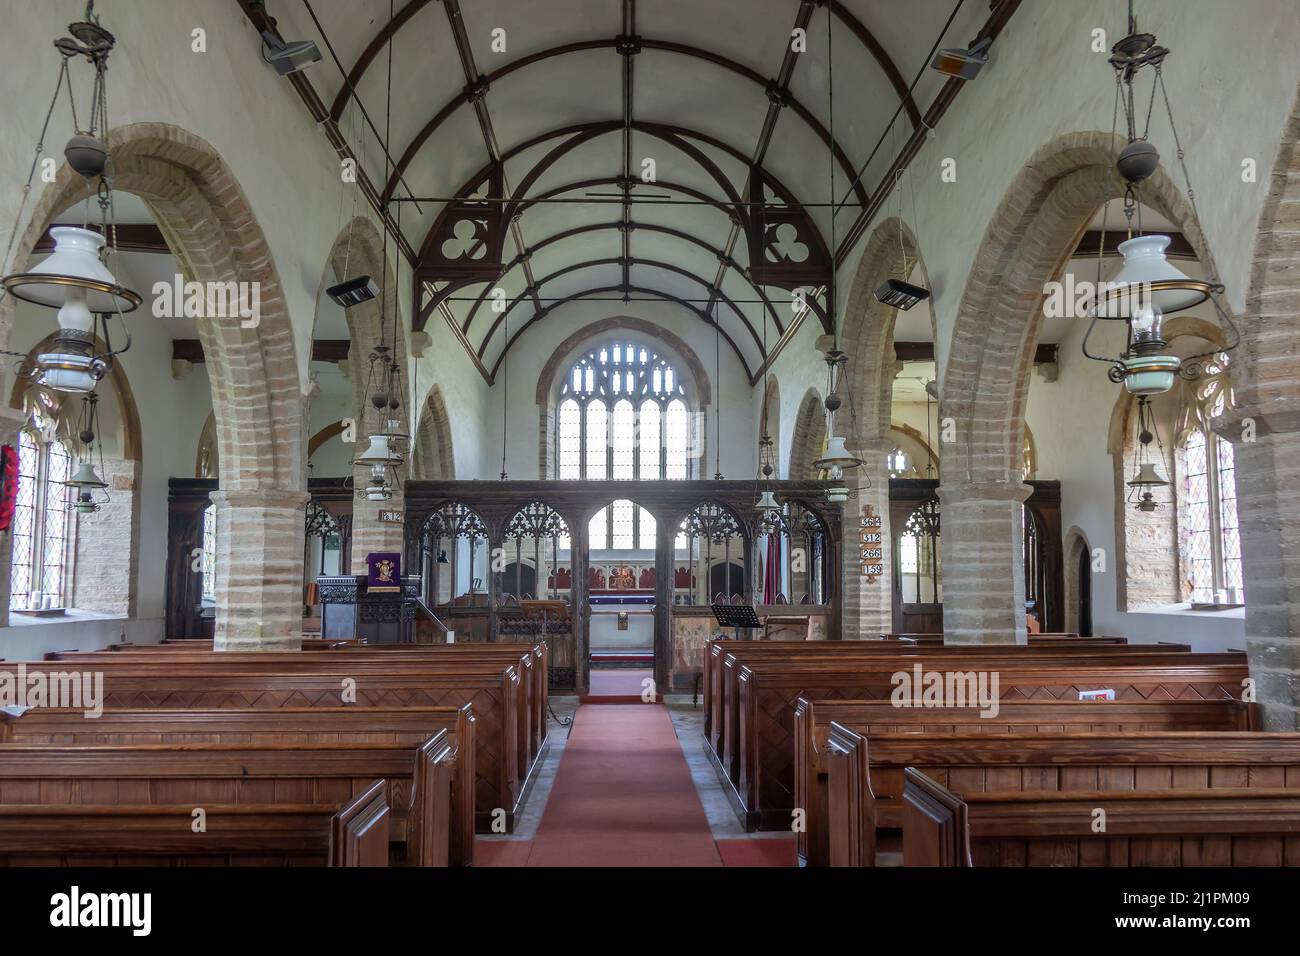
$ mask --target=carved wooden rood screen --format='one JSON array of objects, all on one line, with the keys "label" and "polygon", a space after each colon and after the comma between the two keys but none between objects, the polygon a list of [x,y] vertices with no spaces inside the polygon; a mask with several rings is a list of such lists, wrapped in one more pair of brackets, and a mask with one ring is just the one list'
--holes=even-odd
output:
[{"label": "carved wooden rood screen", "polygon": [[[442,642],[451,631],[456,641],[526,641],[544,638],[550,647],[551,685],[558,690],[587,688],[589,671],[592,580],[616,571],[654,602],[654,674],[659,687],[689,691],[701,667],[704,644],[717,630],[707,606],[719,592],[731,601],[758,604],[760,614],[810,637],[838,639],[841,633],[841,543],[839,509],[824,502],[826,483],[818,481],[773,482],[782,510],[763,518],[754,512],[754,481],[425,481],[411,480],[405,485],[405,565],[416,615],[414,640]],[[644,549],[636,569],[593,567],[590,521],[613,502],[632,502],[653,519],[654,561]]]}]

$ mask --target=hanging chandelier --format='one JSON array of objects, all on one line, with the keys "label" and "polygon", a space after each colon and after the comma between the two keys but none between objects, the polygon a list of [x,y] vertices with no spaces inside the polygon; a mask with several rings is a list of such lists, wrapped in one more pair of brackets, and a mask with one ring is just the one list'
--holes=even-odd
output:
[{"label": "hanging chandelier", "polygon": [[828,472],[831,484],[826,493],[827,500],[833,503],[842,503],[849,500],[852,494],[844,479],[844,471],[864,465],[862,460],[847,450],[845,437],[835,434],[836,413],[842,406],[842,401],[838,392],[847,355],[834,345],[825,353],[828,370],[828,386],[824,404],[826,411],[826,447],[821,457],[813,463],[815,467]]},{"label": "hanging chandelier", "polygon": [[[117,252],[110,161],[107,144],[106,67],[116,39],[98,23],[92,0],[86,6],[85,20],[69,25],[70,35],[54,41],[62,59],[56,84],[1,267],[7,266],[30,193],[53,112],[66,81],[75,131],[63,152],[69,166],[94,186],[99,212],[99,231],[87,227],[58,226],[49,230],[56,248],[44,261],[26,271],[3,275],[4,292],[28,303],[57,310],[58,330],[51,351],[39,354],[26,370],[32,381],[53,391],[87,395],[112,367],[116,356],[130,349],[130,336],[123,319],[124,345],[113,348],[110,317],[122,318],[141,304],[141,295],[120,285],[105,263],[105,255]],[[85,58],[94,70],[87,127],[79,124],[69,67],[74,58]]]},{"label": "hanging chandelier", "polygon": [[[94,461],[97,446],[100,472],[104,471],[102,448],[102,442],[96,441],[99,435],[98,396],[93,391],[82,397],[82,408],[78,425],[78,437],[80,444],[78,471],[64,483],[73,489],[77,497],[73,507],[78,514],[88,514],[98,512],[104,504],[108,503],[107,483],[95,472]],[[96,498],[95,492],[101,492],[100,497]]]},{"label": "hanging chandelier", "polygon": [[1152,460],[1151,446],[1154,440],[1157,450],[1156,456],[1160,464],[1164,462],[1164,449],[1159,437],[1157,422],[1148,397],[1141,395],[1138,399],[1137,449],[1134,476],[1127,483],[1130,490],[1127,500],[1139,511],[1146,513],[1154,512],[1164,500],[1156,498],[1156,494],[1169,487],[1171,483],[1160,475],[1156,462]]},{"label": "hanging chandelier", "polygon": [[[1160,153],[1149,140],[1150,122],[1159,90],[1173,137],[1193,220],[1199,223],[1194,193],[1163,77],[1163,63],[1170,50],[1158,44],[1154,34],[1138,32],[1133,2],[1129,0],[1128,35],[1113,45],[1109,61],[1115,73],[1116,89],[1112,136],[1116,135],[1121,105],[1124,115],[1127,143],[1117,159],[1115,168],[1124,182],[1123,205],[1127,236],[1117,247],[1124,260],[1121,269],[1109,280],[1103,280],[1107,215],[1110,202],[1109,190],[1103,195],[1101,239],[1098,245],[1096,296],[1090,323],[1081,348],[1086,357],[1110,364],[1109,378],[1139,398],[1161,394],[1172,388],[1178,376],[1194,380],[1202,374],[1206,359],[1234,350],[1240,341],[1240,334],[1221,298],[1225,287],[1214,277],[1210,263],[1208,280],[1191,279],[1166,259],[1171,236],[1142,233],[1140,191],[1143,183],[1159,168]],[[1231,335],[1228,344],[1183,359],[1169,352],[1163,333],[1164,317],[1209,301]],[[1097,321],[1124,321],[1127,331],[1125,350],[1115,357],[1093,354],[1087,344]],[[1141,111],[1135,84],[1147,69],[1151,74],[1151,88],[1145,111]],[[1145,112],[1145,127],[1138,129],[1139,112]]]},{"label": "hanging chandelier", "polygon": [[393,361],[388,346],[380,343],[371,353],[366,391],[370,398],[370,405],[374,409],[375,429],[369,434],[367,448],[352,461],[353,465],[371,468],[371,475],[362,493],[368,501],[382,501],[392,499],[394,487],[401,484],[396,470],[405,462],[404,447],[410,436],[402,427],[400,402],[397,389],[400,370]]}]

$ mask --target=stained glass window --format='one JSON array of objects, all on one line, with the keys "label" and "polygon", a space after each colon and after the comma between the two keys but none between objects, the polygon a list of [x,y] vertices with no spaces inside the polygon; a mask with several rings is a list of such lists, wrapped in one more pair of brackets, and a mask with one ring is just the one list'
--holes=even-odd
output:
[{"label": "stained glass window", "polygon": [[563,479],[628,480],[684,479],[690,477],[691,461],[687,388],[666,359],[648,348],[630,343],[614,343],[593,350],[578,360],[563,381],[560,390],[556,432],[558,476]]},{"label": "stained glass window", "polygon": [[64,606],[69,518],[68,502],[70,491],[66,483],[72,472],[72,459],[63,443],[52,437],[56,424],[37,413],[32,428],[21,430],[19,445],[19,479],[12,530],[11,581],[10,609],[23,609],[32,606],[31,594],[52,595],[55,606]]}]

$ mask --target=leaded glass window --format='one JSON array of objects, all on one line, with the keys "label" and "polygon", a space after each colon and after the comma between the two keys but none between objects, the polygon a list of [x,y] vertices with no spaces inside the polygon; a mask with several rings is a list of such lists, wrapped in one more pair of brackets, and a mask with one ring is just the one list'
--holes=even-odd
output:
[{"label": "leaded glass window", "polygon": [[594,349],[577,361],[565,378],[560,391],[556,432],[558,475],[561,479],[618,480],[685,479],[691,477],[690,435],[687,388],[666,358],[646,347],[628,342],[616,342]]},{"label": "leaded glass window", "polygon": [[65,605],[67,571],[70,490],[66,484],[72,473],[72,459],[63,442],[56,437],[56,423],[38,411],[33,416],[31,425],[20,432],[18,486],[12,532],[11,581],[10,609],[33,608],[33,594],[52,595],[52,604],[61,607]]},{"label": "leaded glass window", "polygon": [[649,511],[627,499],[618,499],[598,511],[589,522],[589,547],[593,550],[654,550],[656,546],[656,527],[655,520]]},{"label": "leaded glass window", "polygon": [[208,505],[203,514],[202,547],[200,568],[202,576],[202,587],[201,598],[203,603],[215,604],[216,562],[216,505]]}]

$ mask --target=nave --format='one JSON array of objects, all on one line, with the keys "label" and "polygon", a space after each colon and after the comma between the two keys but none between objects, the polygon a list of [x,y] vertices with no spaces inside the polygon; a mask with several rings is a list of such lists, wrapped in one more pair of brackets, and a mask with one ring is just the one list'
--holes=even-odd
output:
[{"label": "nave", "polygon": [[[1034,939],[1029,916],[1058,913],[1057,934],[1085,939],[1127,917],[1258,919],[1284,890],[1300,856],[1300,6],[1287,0],[149,0],[0,0],[0,354],[0,866],[25,868],[0,899],[5,925],[71,925],[71,888],[153,887],[165,918],[211,918],[283,900],[300,946],[334,917],[385,932],[410,919],[505,946],[543,920],[580,938],[590,911],[645,922],[645,939],[676,939],[675,907],[723,933],[795,912],[800,929],[860,915],[871,933],[913,909],[921,928],[955,926],[962,905],[988,907],[980,925]],[[1224,894],[1215,904],[1128,901],[1146,879]]]}]

